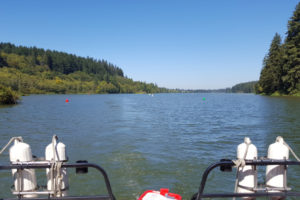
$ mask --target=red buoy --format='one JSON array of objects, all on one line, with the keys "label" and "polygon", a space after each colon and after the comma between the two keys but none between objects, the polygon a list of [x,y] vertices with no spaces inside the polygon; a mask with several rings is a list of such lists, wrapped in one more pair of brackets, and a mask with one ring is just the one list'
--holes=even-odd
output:
[{"label": "red buoy", "polygon": [[67,103],[70,101],[67,99],[64,101]]}]

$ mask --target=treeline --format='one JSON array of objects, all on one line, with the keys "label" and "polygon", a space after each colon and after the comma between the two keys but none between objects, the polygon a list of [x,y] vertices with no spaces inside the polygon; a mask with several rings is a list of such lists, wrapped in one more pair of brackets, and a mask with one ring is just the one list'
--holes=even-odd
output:
[{"label": "treeline", "polygon": [[258,81],[250,81],[252,82],[248,82],[237,84],[231,88],[231,92],[234,93],[255,93],[255,88]]},{"label": "treeline", "polygon": [[226,88],[224,89],[184,89],[186,90],[182,89],[176,89],[176,92],[181,93],[231,93],[231,88]]},{"label": "treeline", "polygon": [[88,57],[86,58],[62,52],[41,49],[34,47],[15,46],[9,43],[0,43],[0,84],[4,87],[10,88],[20,94],[38,94],[53,93],[57,94],[74,93],[148,93],[171,92],[165,88],[160,88],[155,84],[149,84],[142,82],[134,81],[124,76],[123,71],[114,65],[104,60],[97,60]]},{"label": "treeline", "polygon": [[[1,51],[7,54],[15,54],[13,55],[23,56],[23,63],[9,63],[14,65],[10,67],[21,67],[16,64],[22,64],[21,68],[22,67],[27,67],[23,65],[31,65],[31,67],[40,66],[49,68],[49,70],[62,73],[63,74],[70,74],[75,72],[80,71],[84,72],[88,74],[92,74],[96,76],[101,80],[105,78],[105,76],[112,76],[117,75],[123,77],[123,71],[119,68],[112,64],[111,64],[104,60],[98,60],[88,57],[87,58],[81,57],[75,55],[57,51],[46,50],[39,48],[34,47],[16,46],[10,43],[0,43],[0,51]],[[0,57],[0,67],[5,65],[5,58],[2,57],[2,61]],[[17,60],[18,58],[14,57],[10,57],[11,60]]]},{"label": "treeline", "polygon": [[288,22],[288,30],[286,34],[286,37],[283,43],[280,36],[277,32],[273,39],[268,53],[265,57],[263,61],[263,66],[258,84],[256,86],[256,92],[261,94],[272,95],[293,95],[300,96],[300,33],[300,4],[299,2],[293,14],[293,15]]},{"label": "treeline", "polygon": [[234,85],[234,86],[230,88],[218,89],[194,89],[196,90],[188,89],[189,90],[176,89],[176,92],[185,93],[255,93],[255,89],[257,82],[258,81],[252,81],[250,82],[241,83]]}]

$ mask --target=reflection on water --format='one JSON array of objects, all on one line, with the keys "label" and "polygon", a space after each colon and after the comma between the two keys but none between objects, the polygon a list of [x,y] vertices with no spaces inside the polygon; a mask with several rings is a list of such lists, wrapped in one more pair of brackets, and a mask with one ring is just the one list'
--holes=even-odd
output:
[{"label": "reflection on water", "polygon": [[[300,98],[279,98],[237,94],[157,94],[152,97],[148,95],[36,95],[24,97],[20,105],[0,108],[0,145],[3,146],[13,136],[22,136],[26,142],[30,144],[34,155],[43,156],[46,145],[51,142],[52,135],[56,133],[67,146],[68,155],[71,162],[84,159],[100,165],[106,169],[111,180],[112,187],[117,199],[135,199],[144,191],[148,189],[170,188],[172,192],[181,194],[185,199],[189,199],[198,189],[202,174],[206,167],[222,158],[235,158],[237,145],[242,142],[245,136],[249,136],[258,149],[259,156],[265,156],[269,144],[275,141],[276,136],[281,134],[294,150],[300,154],[300,140],[298,136],[300,129]],[[70,170],[71,194],[98,194],[105,191],[101,180],[95,179],[99,175],[93,170],[87,175],[76,175]],[[235,173],[223,173],[216,171],[209,178],[206,192],[233,192]],[[12,184],[10,172],[0,172],[0,197],[10,197],[10,192],[9,188]],[[294,188],[300,187],[299,179],[300,171],[294,167],[289,167],[289,185]],[[0,159],[0,163],[8,163],[8,156],[7,151]],[[261,167],[259,180],[263,182],[265,169]],[[69,104],[64,102],[66,98],[70,100]],[[41,171],[41,177],[45,173]]]}]

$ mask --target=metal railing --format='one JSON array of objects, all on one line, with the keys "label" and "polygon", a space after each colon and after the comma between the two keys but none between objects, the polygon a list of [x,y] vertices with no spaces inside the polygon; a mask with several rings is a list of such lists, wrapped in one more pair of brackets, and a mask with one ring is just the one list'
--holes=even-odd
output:
[{"label": "metal railing", "polygon": [[[14,198],[0,199],[1,200],[18,200],[22,199],[31,200],[89,200],[116,200],[114,195],[113,194],[108,176],[106,172],[103,168],[98,165],[90,163],[76,163],[72,164],[68,163],[62,163],[61,167],[66,168],[94,168],[99,171],[102,175],[104,179],[108,195],[94,196],[77,196],[71,197],[73,196],[57,197],[50,197],[50,195],[46,197],[42,198],[38,197],[39,198],[22,198],[21,193],[18,196],[18,198]],[[0,170],[6,170],[17,169],[21,170],[26,169],[34,169],[51,168],[52,165],[51,162],[15,162],[10,165],[0,165]]]},{"label": "metal railing", "polygon": [[[231,168],[235,165],[233,161],[229,160],[221,160],[221,161],[213,164],[206,169],[202,176],[202,178],[198,192],[194,195],[194,199],[199,200],[203,199],[204,198],[220,198],[241,197],[272,197],[276,196],[285,197],[296,196],[300,196],[300,192],[290,192],[286,190],[287,191],[279,192],[268,192],[267,188],[258,190],[254,193],[204,193],[205,186],[207,181],[207,178],[210,172],[214,169],[218,167],[227,168]],[[284,160],[276,160],[263,159],[259,160],[245,160],[245,164],[248,165],[257,166],[276,165],[280,165],[284,166],[291,165],[300,165],[300,162],[296,161]]]},{"label": "metal railing", "polygon": [[[194,200],[200,200],[206,198],[219,198],[242,197],[271,197],[278,196],[285,197],[296,196],[300,196],[300,192],[292,192],[286,190],[282,192],[268,192],[268,189],[264,190],[262,189],[258,190],[254,193],[204,193],[204,191],[208,176],[211,171],[218,167],[221,167],[226,169],[231,168],[235,165],[233,161],[229,160],[224,160],[213,164],[206,169],[203,174],[198,193],[194,195]],[[113,194],[108,176],[104,169],[98,165],[90,163],[76,163],[72,164],[68,163],[63,163],[61,167],[68,168],[94,168],[99,171],[102,175],[104,179],[108,195],[94,196],[76,196],[54,197],[49,196],[45,197],[29,198],[22,198],[22,195],[18,195],[18,198],[12,198],[0,199],[1,200],[18,200],[22,199],[31,200],[116,200]],[[10,165],[0,165],[0,170],[4,170],[19,169],[19,170],[26,169],[34,169],[51,168],[52,165],[51,162],[15,162]],[[280,165],[284,166],[291,165],[300,165],[300,162],[296,161],[284,160],[272,160],[262,159],[260,160],[245,160],[246,165],[258,166],[275,165]]]}]

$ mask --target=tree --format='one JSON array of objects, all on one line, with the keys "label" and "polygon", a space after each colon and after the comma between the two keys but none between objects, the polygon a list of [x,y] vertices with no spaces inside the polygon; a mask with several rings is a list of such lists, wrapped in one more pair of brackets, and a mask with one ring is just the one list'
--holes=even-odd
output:
[{"label": "tree", "polygon": [[261,89],[259,92],[267,94],[271,94],[277,91],[281,91],[283,88],[283,84],[281,79],[283,72],[282,64],[283,56],[283,51],[281,43],[281,38],[280,36],[277,32],[274,37],[270,46],[269,52],[265,57],[263,63],[263,68],[261,72],[259,83],[258,83]]},{"label": "tree", "polygon": [[288,23],[288,28],[287,35],[284,47],[285,52],[284,56],[283,73],[282,79],[284,91],[287,93],[293,93],[297,91],[300,91],[300,82],[299,84],[300,76],[300,3],[298,3],[292,17],[290,19]]},{"label": "tree", "polygon": [[3,57],[2,57],[0,53],[0,67],[7,66],[7,64]]}]

